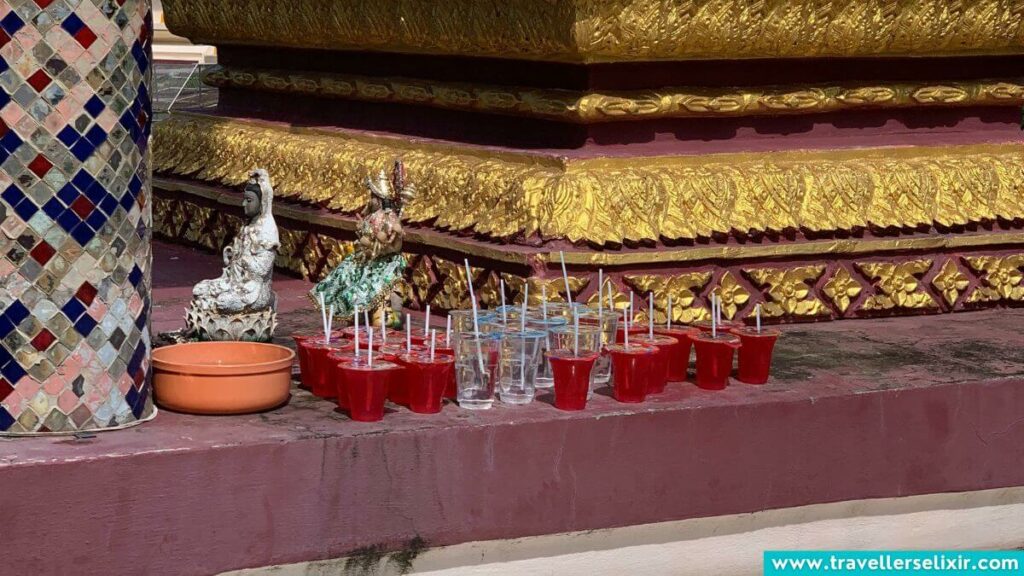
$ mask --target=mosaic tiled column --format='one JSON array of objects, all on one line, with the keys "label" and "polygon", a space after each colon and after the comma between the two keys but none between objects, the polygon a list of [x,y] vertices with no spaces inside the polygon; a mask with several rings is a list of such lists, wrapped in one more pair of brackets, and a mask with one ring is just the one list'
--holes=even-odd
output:
[{"label": "mosaic tiled column", "polygon": [[0,434],[60,433],[125,427],[153,416],[149,374],[150,174],[149,166],[151,17],[148,0],[16,0],[0,2],[0,260]]}]

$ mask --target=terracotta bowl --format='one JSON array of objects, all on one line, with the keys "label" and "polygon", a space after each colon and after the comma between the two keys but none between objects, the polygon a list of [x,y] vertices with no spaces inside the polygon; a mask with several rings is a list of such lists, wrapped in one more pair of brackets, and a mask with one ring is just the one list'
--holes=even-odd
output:
[{"label": "terracotta bowl", "polygon": [[151,355],[154,369],[154,392],[157,403],[163,407],[176,411],[200,414],[238,414],[256,412],[278,406],[286,402],[289,397],[291,369],[295,354],[291,349],[273,344],[242,342],[195,342],[156,348]]}]

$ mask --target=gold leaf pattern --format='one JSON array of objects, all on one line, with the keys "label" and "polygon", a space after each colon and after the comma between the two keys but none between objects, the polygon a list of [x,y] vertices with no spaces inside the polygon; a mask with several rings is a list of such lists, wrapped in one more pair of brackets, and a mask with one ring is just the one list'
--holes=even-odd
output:
[{"label": "gold leaf pattern", "polygon": [[949,306],[953,306],[961,293],[969,286],[969,279],[959,268],[953,259],[948,259],[943,265],[939,272],[932,280],[932,284],[942,295]]},{"label": "gold leaf pattern", "polygon": [[[565,295],[565,283],[561,277],[551,278],[543,278],[532,277],[528,278],[529,286],[529,306],[540,305],[546,292],[547,302],[558,303],[563,303],[567,302]],[[524,278],[519,276],[505,273],[500,276],[505,280],[506,288],[512,296],[508,303],[521,304],[524,291]],[[569,276],[569,285],[575,297],[580,294],[589,282],[589,278],[581,278],[574,276]]]},{"label": "gold leaf pattern", "polygon": [[[664,323],[667,319],[669,295],[672,297],[672,309],[673,322],[687,324],[710,318],[710,310],[702,305],[698,295],[710,281],[712,276],[712,272],[693,272],[675,275],[628,275],[624,277],[625,281],[641,295],[653,294],[655,306],[655,323]],[[628,295],[625,295],[621,306],[622,310],[628,306]],[[646,320],[645,310],[641,312]]]},{"label": "gold leaf pattern", "polygon": [[773,268],[757,268],[743,271],[758,287],[767,288],[768,300],[762,304],[762,313],[768,317],[793,316],[809,317],[829,314],[828,308],[813,292],[813,286],[826,270],[824,265],[813,265],[785,269]]},{"label": "gold leaf pattern", "polygon": [[360,209],[365,201],[363,180],[369,171],[383,168],[385,162],[400,156],[420,194],[406,207],[405,220],[414,223],[428,222],[439,230],[469,230],[495,239],[519,234],[585,240],[598,244],[621,243],[627,240],[697,238],[733,230],[842,229],[872,224],[878,226],[955,225],[1001,217],[1024,217],[1024,196],[1018,192],[1024,177],[1024,149],[1015,144],[752,153],[630,159],[573,159],[472,149],[453,145],[407,143],[365,135],[284,129],[207,117],[177,114],[155,126],[154,167],[156,171],[230,185],[240,185],[253,165],[265,166],[273,176],[280,197],[315,203],[346,214]]},{"label": "gold leaf pattern", "polygon": [[845,268],[839,267],[823,288],[824,294],[834,303],[841,313],[845,313],[853,300],[855,300],[862,290],[861,284],[855,280]]},{"label": "gold leaf pattern", "polygon": [[849,57],[1018,53],[1024,44],[1024,15],[1004,0],[973,0],[951,6],[948,0],[862,0],[836,3],[830,0],[794,0],[772,3],[743,0],[624,0],[616,2],[594,0],[446,0],[442,11],[434,3],[384,0],[374,2],[246,0],[172,0],[164,3],[165,19],[171,31],[195,43],[457,55],[572,62],[637,61],[695,59]]},{"label": "gold leaf pattern", "polygon": [[874,262],[857,263],[856,265],[865,275],[873,280],[878,293],[867,298],[862,306],[862,310],[888,310],[894,308],[925,309],[939,306],[932,296],[921,288],[919,279],[932,267],[932,259],[920,259],[898,263]]},{"label": "gold leaf pattern", "polygon": [[971,303],[997,300],[1018,301],[1024,300],[1024,288],[1021,284],[1024,279],[1024,255],[1018,255],[1003,256],[993,256],[965,257],[964,259],[975,272],[983,275],[983,285],[976,289],[969,299]]}]

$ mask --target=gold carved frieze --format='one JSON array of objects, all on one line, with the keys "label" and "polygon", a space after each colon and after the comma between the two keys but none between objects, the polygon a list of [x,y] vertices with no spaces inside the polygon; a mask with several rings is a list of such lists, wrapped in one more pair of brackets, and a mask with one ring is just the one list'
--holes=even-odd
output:
[{"label": "gold carved frieze", "polygon": [[863,290],[862,286],[845,267],[838,267],[824,286],[822,291],[834,304],[840,313],[845,313]]},{"label": "gold carved frieze", "polygon": [[873,281],[876,293],[868,297],[862,305],[862,311],[889,310],[894,308],[921,309],[936,308],[938,304],[922,285],[919,279],[931,269],[933,263],[932,259],[918,259],[899,263],[883,262],[859,262],[855,265],[865,276]]},{"label": "gold carved frieze", "polygon": [[[653,298],[655,311],[654,321],[659,324],[665,322],[668,316],[668,299],[672,298],[672,318],[674,323],[690,323],[710,318],[710,312],[701,299],[700,294],[711,280],[712,274],[709,270],[670,275],[658,275],[650,274],[625,276],[625,282],[640,295]],[[628,294],[625,298],[625,303],[628,303]]]},{"label": "gold carved frieze", "polygon": [[932,280],[932,285],[942,296],[948,306],[954,306],[959,297],[970,284],[970,278],[960,269],[955,260],[951,258],[945,261],[938,273]]},{"label": "gold carved frieze", "polygon": [[361,134],[282,128],[264,124],[179,114],[155,125],[154,168],[159,173],[233,186],[241,184],[252,165],[264,166],[273,174],[281,197],[313,203],[345,214],[362,208],[364,178],[398,156],[404,161],[410,180],[417,182],[419,194],[406,208],[404,220],[444,231],[467,231],[499,240],[517,235],[563,238],[601,245],[647,240],[703,238],[732,231],[794,230],[828,231],[864,227],[913,227],[938,223],[949,226],[994,219],[1024,218],[1024,149],[1017,142],[978,145],[720,154],[697,156],[575,159],[541,154],[501,152],[479,147],[425,143]]},{"label": "gold carved frieze", "polygon": [[1002,301],[1024,301],[1024,286],[1022,282],[1024,278],[1024,255],[1017,254],[1008,256],[970,256],[963,258],[969,267],[981,276],[982,282],[966,300],[970,303]]},{"label": "gold carved frieze", "polygon": [[1020,53],[1024,47],[1024,14],[1016,0],[976,0],[951,4],[949,0],[864,0],[837,2],[830,0],[792,0],[784,2],[752,2],[748,0],[447,0],[442,4],[427,1],[383,0],[368,2],[342,0],[164,0],[165,21],[172,32],[190,39],[192,43],[455,55],[570,62],[605,62],[702,59],[972,55]]},{"label": "gold carved frieze", "polygon": [[762,314],[767,317],[795,316],[800,317],[813,317],[830,314],[829,309],[822,300],[815,295],[814,286],[825,270],[825,265],[814,265],[789,268],[755,268],[743,270],[745,274],[759,287],[765,290],[767,298],[762,304]]},{"label": "gold carved frieze", "polygon": [[870,108],[948,107],[957,106],[1021,106],[1024,102],[1024,84],[1016,80],[983,80],[945,84],[907,83],[849,86],[786,86],[744,89],[731,88],[719,89],[668,87],[650,91],[609,91],[595,92],[457,83],[413,79],[225,67],[217,67],[204,74],[203,81],[212,86],[331,97],[365,101],[423,105],[446,109],[533,117],[581,124],[671,118],[758,116],[819,113]]}]

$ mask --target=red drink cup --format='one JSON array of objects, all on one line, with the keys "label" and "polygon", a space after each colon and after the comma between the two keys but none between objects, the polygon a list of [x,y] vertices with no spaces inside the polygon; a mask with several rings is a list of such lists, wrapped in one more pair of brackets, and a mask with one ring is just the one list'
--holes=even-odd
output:
[{"label": "red drink cup", "polygon": [[312,370],[310,366],[308,341],[314,340],[319,336],[307,334],[293,334],[292,338],[295,341],[300,371],[300,386],[308,390],[311,389],[311,380]]},{"label": "red drink cup", "polygon": [[331,340],[328,344],[322,337],[303,341],[304,345],[307,349],[308,358],[307,363],[309,370],[308,378],[303,373],[302,378],[307,384],[312,393],[317,396],[326,399],[335,398],[337,391],[337,383],[331,380],[334,374],[332,363],[328,359],[328,354],[335,352],[341,352],[353,349],[354,345],[347,340]]},{"label": "red drink cup", "polygon": [[358,363],[365,362],[367,357],[365,351],[362,351],[360,356],[356,357],[353,349],[350,350],[330,352],[327,357],[332,367],[331,381],[336,385],[336,400],[339,408],[347,411],[349,407],[348,397],[348,393],[345,380],[345,374],[341,367],[345,363]]},{"label": "red drink cup", "polygon": [[[649,373],[648,394],[656,394],[664,392],[668,379],[671,353],[679,343],[676,338],[663,335],[656,334],[651,338],[646,335],[637,337],[635,341],[639,345],[655,348]],[[633,341],[631,337],[631,345]]]},{"label": "red drink cup", "polygon": [[631,344],[628,348],[624,345],[608,345],[606,349],[612,358],[613,397],[620,402],[627,403],[639,403],[645,401],[650,369],[655,350],[653,348]]},{"label": "red drink cup", "polygon": [[672,337],[677,340],[677,344],[670,349],[669,356],[668,382],[684,382],[687,378],[693,338],[700,333],[700,329],[684,327],[679,327],[655,329],[655,333]]},{"label": "red drink cup", "polygon": [[[744,326],[742,323],[729,320],[723,320],[717,324],[717,329],[719,333],[728,333],[731,329],[740,328]],[[712,333],[712,322],[709,320],[703,320],[693,323],[692,326],[703,332],[708,333]]]},{"label": "red drink cup", "polygon": [[711,390],[720,390],[725,388],[732,370],[734,351],[740,347],[740,338],[730,333],[720,332],[714,337],[709,333],[702,333],[695,337],[693,341],[696,352],[696,385],[701,388]]},{"label": "red drink cup", "polygon": [[[407,383],[409,376],[406,363],[401,359],[407,352],[407,348],[404,342],[401,347],[391,344],[386,345],[380,351],[380,356],[382,360],[397,364],[399,368],[392,377],[389,386],[388,399],[397,404],[405,406],[409,406],[409,400]],[[413,353],[422,353],[422,347],[414,345],[412,348]]]},{"label": "red drink cup", "polygon": [[424,414],[434,414],[441,411],[442,403],[445,390],[454,371],[454,357],[437,355],[435,348],[435,359],[431,360],[428,354],[417,353],[400,355],[398,361],[406,366],[406,383],[409,409],[413,412]]},{"label": "red drink cup", "polygon": [[371,367],[368,363],[360,362],[353,362],[341,364],[341,369],[344,374],[345,387],[348,389],[349,413],[352,420],[364,422],[378,421],[382,419],[389,382],[398,368],[396,364],[384,361],[377,361]]},{"label": "red drink cup", "polygon": [[553,351],[549,353],[554,383],[554,392],[555,396],[554,405],[561,410],[574,411],[583,410],[586,406],[590,383],[590,375],[595,362],[600,355],[596,354],[577,356],[567,349]]},{"label": "red drink cup", "polygon": [[[456,372],[453,366],[444,393],[444,398],[455,401],[457,398],[457,387]],[[435,355],[441,355],[453,358],[454,360],[454,349],[450,347],[435,347]]]},{"label": "red drink cup", "polygon": [[738,355],[738,370],[737,379],[747,384],[765,384],[769,377],[773,348],[780,334],[778,330],[762,329],[760,333],[753,327],[744,327],[731,331],[741,339],[741,345]]},{"label": "red drink cup", "polygon": [[[647,333],[647,327],[637,326],[631,324],[629,330],[631,342],[634,335],[642,335]],[[616,343],[624,343],[624,339],[625,333],[624,329],[621,325],[617,328],[616,335]]]}]

